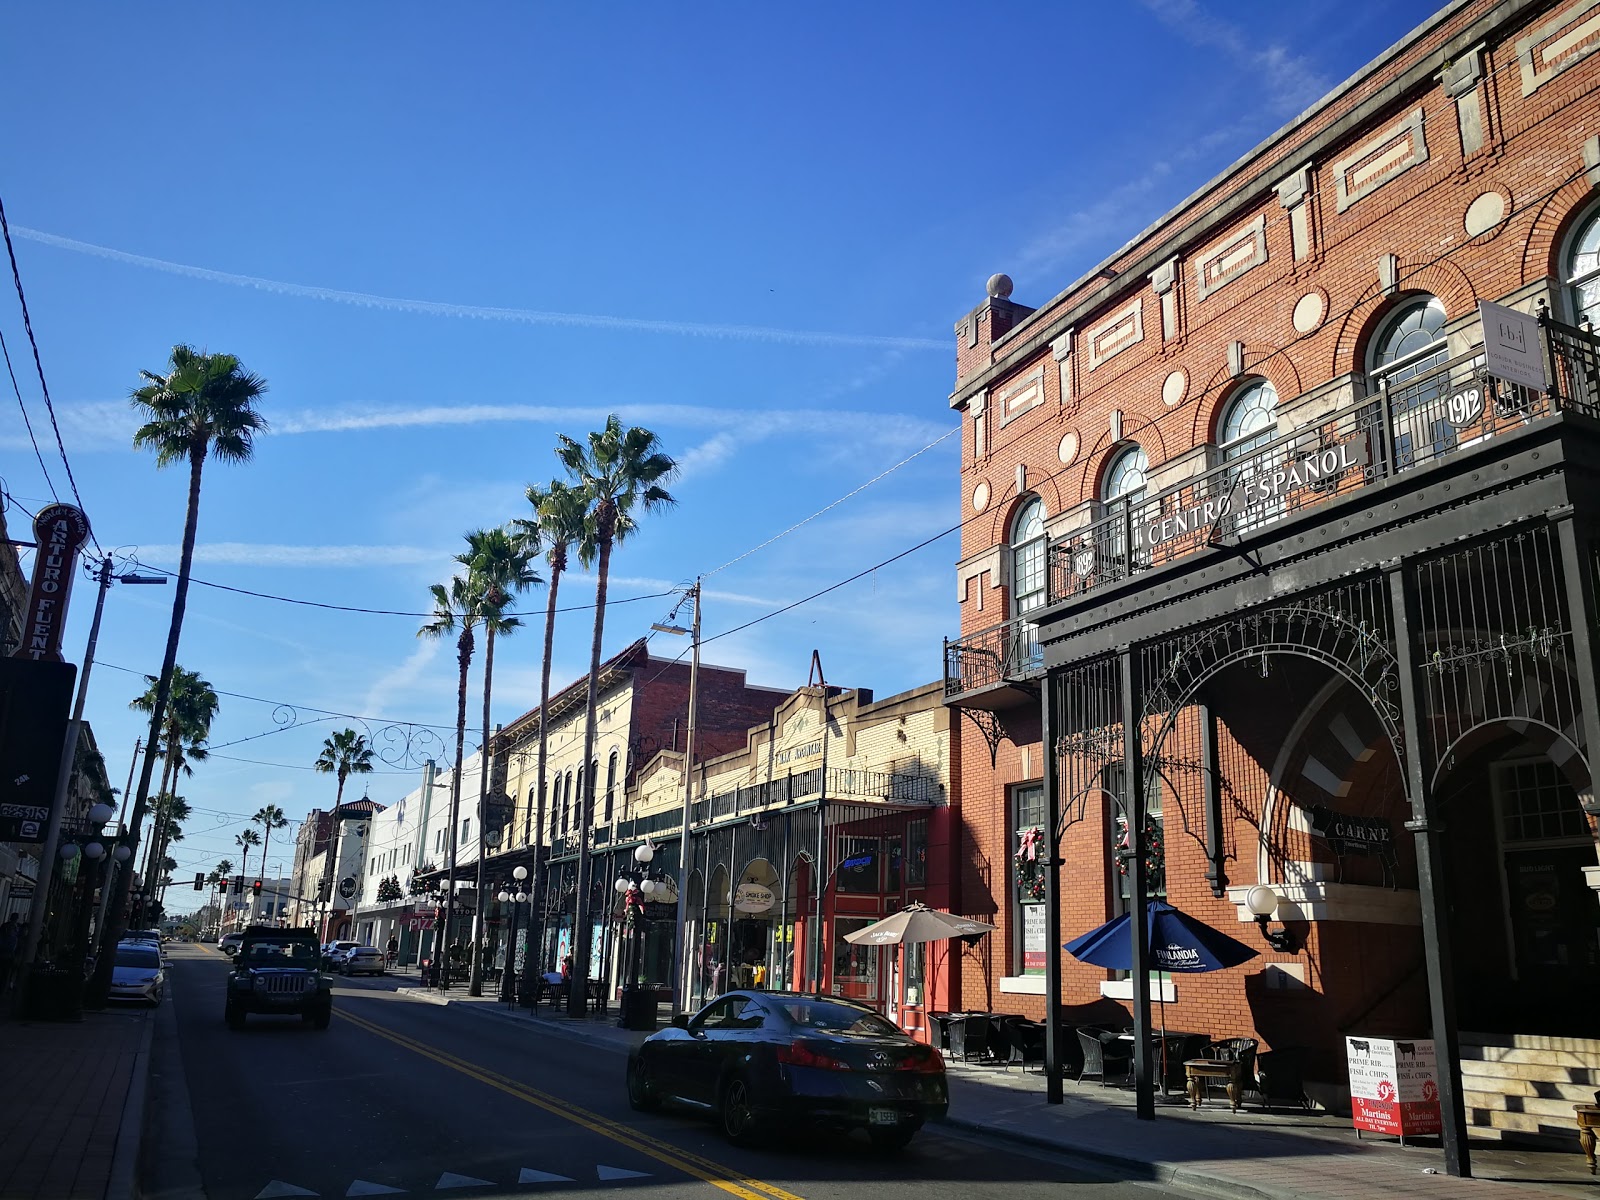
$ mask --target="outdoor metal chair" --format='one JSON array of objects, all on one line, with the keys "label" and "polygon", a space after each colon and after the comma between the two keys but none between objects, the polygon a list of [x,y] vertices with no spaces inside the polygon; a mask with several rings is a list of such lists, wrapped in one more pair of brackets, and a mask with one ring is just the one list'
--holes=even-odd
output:
[{"label": "outdoor metal chair", "polygon": [[1103,1086],[1109,1083],[1109,1074],[1114,1067],[1124,1080],[1132,1071],[1132,1046],[1120,1042],[1115,1034],[1105,1034],[1080,1028],[1076,1032],[1083,1054],[1083,1063],[1077,1081],[1080,1085],[1085,1075],[1099,1075]]}]

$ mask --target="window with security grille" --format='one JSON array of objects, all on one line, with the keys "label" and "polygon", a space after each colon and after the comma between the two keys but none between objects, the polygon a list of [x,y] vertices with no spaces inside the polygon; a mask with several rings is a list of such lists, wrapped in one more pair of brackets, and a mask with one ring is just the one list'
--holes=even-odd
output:
[{"label": "window with security grille", "polygon": [[1509,843],[1589,837],[1588,825],[1573,787],[1549,759],[1496,764],[1501,797],[1504,841]]}]

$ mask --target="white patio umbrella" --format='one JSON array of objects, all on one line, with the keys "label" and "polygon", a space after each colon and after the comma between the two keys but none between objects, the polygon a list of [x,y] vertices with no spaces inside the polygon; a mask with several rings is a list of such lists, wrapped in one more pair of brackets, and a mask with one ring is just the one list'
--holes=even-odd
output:
[{"label": "white patio umbrella", "polygon": [[[845,936],[849,943],[871,945],[916,944],[982,934],[993,931],[996,927],[992,924],[931,909],[920,903],[913,903],[901,911]],[[932,960],[929,964],[929,982],[932,982]]]}]

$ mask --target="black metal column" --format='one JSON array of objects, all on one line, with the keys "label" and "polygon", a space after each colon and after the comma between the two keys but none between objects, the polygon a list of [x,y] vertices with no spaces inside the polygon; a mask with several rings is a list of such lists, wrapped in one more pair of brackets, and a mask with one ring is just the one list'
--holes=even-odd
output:
[{"label": "black metal column", "polygon": [[1207,878],[1214,896],[1223,897],[1227,887],[1221,794],[1218,765],[1216,718],[1208,701],[1200,700],[1196,705],[1200,728],[1200,763],[1206,827]]},{"label": "black metal column", "polygon": [[1420,610],[1414,576],[1398,560],[1384,563],[1393,619],[1404,744],[1404,768],[1412,815],[1406,826],[1415,836],[1425,958],[1433,1036],[1438,1065],[1443,1147],[1447,1174],[1464,1178],[1471,1177],[1467,1122],[1464,1105],[1450,927],[1449,901],[1442,841],[1443,824],[1435,810],[1431,791],[1432,773],[1425,732],[1427,716],[1420,687],[1416,635],[1421,627]]},{"label": "black metal column", "polygon": [[1045,1035],[1045,1067],[1047,1079],[1047,1104],[1063,1103],[1063,1080],[1060,1039],[1061,997],[1061,866],[1062,816],[1059,789],[1059,760],[1055,748],[1056,700],[1059,689],[1057,677],[1046,675],[1041,691],[1041,737],[1043,760],[1042,777],[1048,839],[1046,860]]},{"label": "black metal column", "polygon": [[1600,615],[1596,592],[1594,540],[1574,520],[1574,510],[1569,507],[1554,514],[1560,549],[1568,610],[1568,625],[1572,629],[1573,653],[1582,712],[1580,718],[1584,739],[1583,754],[1590,773],[1589,795],[1583,799],[1592,806],[1596,794],[1595,763],[1600,751],[1600,689],[1597,685],[1595,628]]},{"label": "black metal column", "polygon": [[1145,859],[1145,804],[1142,744],[1142,678],[1135,647],[1124,647],[1119,651],[1124,748],[1125,800],[1129,831],[1130,927],[1132,942],[1132,978],[1136,1115],[1141,1120],[1154,1120],[1154,1083],[1152,1074],[1149,958],[1147,900],[1148,880]]}]

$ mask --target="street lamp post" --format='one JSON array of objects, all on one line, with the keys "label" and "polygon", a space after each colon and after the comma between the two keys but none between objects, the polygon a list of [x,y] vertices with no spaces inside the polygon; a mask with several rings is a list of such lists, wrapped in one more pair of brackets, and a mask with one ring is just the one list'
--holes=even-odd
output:
[{"label": "street lamp post", "polygon": [[654,1029],[656,1025],[656,1004],[654,992],[648,993],[640,984],[639,977],[642,972],[645,935],[649,924],[644,907],[649,898],[666,890],[664,883],[651,876],[650,865],[655,856],[655,848],[646,841],[636,848],[633,856],[639,870],[638,879],[620,873],[613,887],[624,900],[623,914],[625,938],[623,958],[624,963],[619,1025],[627,1029]]},{"label": "street lamp post", "polygon": [[527,868],[519,865],[512,872],[515,882],[515,892],[503,888],[496,897],[502,905],[511,905],[511,921],[501,985],[501,1000],[508,1004],[514,1003],[516,990],[516,942],[520,912],[528,897],[523,884],[529,873]]}]

